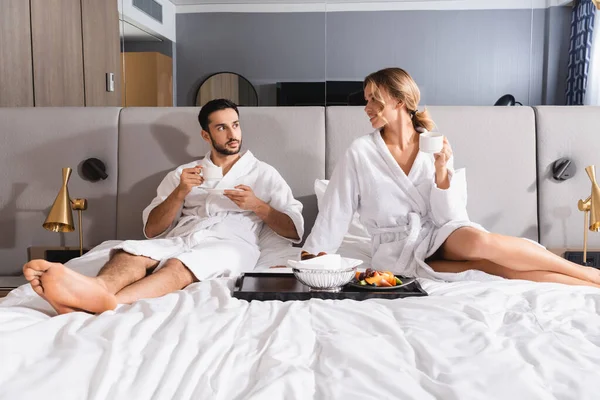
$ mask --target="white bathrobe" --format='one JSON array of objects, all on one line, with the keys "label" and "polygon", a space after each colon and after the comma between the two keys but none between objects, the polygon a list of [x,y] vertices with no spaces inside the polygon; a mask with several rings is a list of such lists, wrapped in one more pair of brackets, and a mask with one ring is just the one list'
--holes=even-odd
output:
[{"label": "white bathrobe", "polygon": [[314,254],[320,252],[335,253],[339,247],[355,212],[359,214],[361,223],[366,227],[372,239],[372,267],[381,270],[389,270],[401,275],[448,279],[455,279],[457,274],[437,273],[423,261],[435,253],[453,231],[461,227],[470,226],[484,230],[481,226],[470,221],[466,210],[467,194],[465,173],[464,169],[453,171],[453,157],[448,162],[450,186],[447,190],[439,189],[435,183],[434,155],[419,152],[407,176],[394,159],[378,131],[356,139],[336,166],[324,195],[321,208],[314,226],[303,248]]},{"label": "white bathrobe", "polygon": [[[209,192],[205,189],[231,189],[241,184],[251,187],[256,196],[277,210],[288,215],[292,219],[299,237],[303,237],[302,203],[295,199],[290,188],[275,168],[255,158],[251,151],[246,151],[222,179],[215,183],[208,181],[193,189],[186,197],[177,217],[169,228],[155,238],[148,240],[125,241],[113,250],[121,249],[131,254],[142,255],[161,262],[157,269],[169,258],[179,259],[190,269],[199,280],[242,273],[253,269],[260,255],[258,238],[262,228],[271,230],[255,213],[241,209],[234,203],[220,193]],[[182,170],[200,165],[215,167],[208,152],[204,159],[180,166],[165,177],[157,189],[157,195],[143,212],[144,232],[151,211],[165,200],[179,184]],[[300,242],[287,239],[292,242]]]}]

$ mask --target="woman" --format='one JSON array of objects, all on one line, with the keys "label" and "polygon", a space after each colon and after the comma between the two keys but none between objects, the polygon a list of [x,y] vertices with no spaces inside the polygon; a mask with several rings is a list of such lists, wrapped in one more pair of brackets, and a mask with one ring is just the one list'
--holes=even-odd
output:
[{"label": "woman", "polygon": [[408,276],[419,276],[449,280],[466,279],[475,275],[486,276],[477,271],[506,278],[600,287],[600,271],[570,262],[548,251],[537,243],[524,239],[490,233],[478,224],[469,221],[466,209],[466,184],[464,170],[453,171],[452,147],[444,137],[443,149],[435,155],[419,152],[419,132],[434,129],[434,123],[426,111],[417,111],[420,95],[418,87],[408,73],[398,68],[388,68],[369,75],[364,81],[365,111],[375,131],[354,141],[336,166],[323,199],[323,206],[303,249],[311,255],[323,252],[331,253],[337,251],[353,215],[356,210],[372,238],[372,268],[389,270]]}]

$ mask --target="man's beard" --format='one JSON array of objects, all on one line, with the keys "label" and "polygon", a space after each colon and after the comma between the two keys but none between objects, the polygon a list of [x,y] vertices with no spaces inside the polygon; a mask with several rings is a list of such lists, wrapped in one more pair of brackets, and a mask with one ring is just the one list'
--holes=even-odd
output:
[{"label": "man's beard", "polygon": [[[239,153],[242,147],[242,140],[236,141],[238,140],[233,139],[229,141],[223,146],[218,145],[213,138],[212,135],[208,134],[211,140],[213,148],[220,154],[225,156],[234,155]],[[238,142],[239,144],[236,150],[230,150],[225,147],[228,144],[233,142]]]}]

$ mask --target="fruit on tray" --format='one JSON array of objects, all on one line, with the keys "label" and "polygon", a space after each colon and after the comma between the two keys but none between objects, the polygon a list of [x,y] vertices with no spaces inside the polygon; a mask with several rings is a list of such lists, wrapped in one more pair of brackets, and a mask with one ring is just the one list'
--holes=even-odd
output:
[{"label": "fruit on tray", "polygon": [[390,271],[379,271],[368,268],[365,272],[361,272],[357,271],[355,277],[355,282],[362,286],[367,285],[381,287],[390,287],[400,285],[402,284],[402,281],[398,278]]},{"label": "fruit on tray", "polygon": [[327,255],[327,253],[325,252],[321,252],[316,255],[310,253],[305,251],[302,251],[301,254],[301,260],[306,260],[321,256]]}]

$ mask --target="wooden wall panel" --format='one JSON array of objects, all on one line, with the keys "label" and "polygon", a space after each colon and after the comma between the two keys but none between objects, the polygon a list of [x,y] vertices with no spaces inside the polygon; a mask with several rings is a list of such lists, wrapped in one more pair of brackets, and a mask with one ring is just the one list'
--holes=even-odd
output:
[{"label": "wooden wall panel", "polygon": [[33,86],[30,17],[29,1],[19,0],[0,0],[0,107],[22,107],[34,105]]},{"label": "wooden wall panel", "polygon": [[35,106],[85,106],[84,89],[81,11],[81,0],[31,0],[31,14],[34,86]]},{"label": "wooden wall panel", "polygon": [[[81,0],[82,14],[83,51],[85,89],[85,106],[121,106],[121,80],[119,24],[117,0]],[[106,87],[106,73],[114,73],[114,92],[107,92]]]}]

